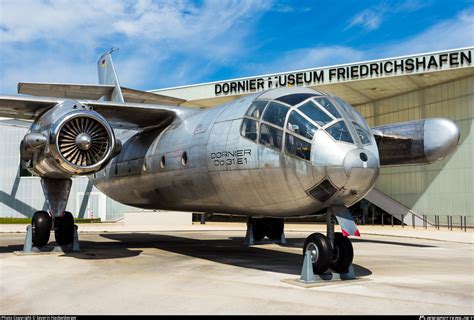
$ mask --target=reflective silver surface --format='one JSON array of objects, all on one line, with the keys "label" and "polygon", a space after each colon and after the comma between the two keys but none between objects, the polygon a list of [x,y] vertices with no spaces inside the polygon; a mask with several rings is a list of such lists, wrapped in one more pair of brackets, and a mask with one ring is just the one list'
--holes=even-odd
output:
[{"label": "reflective silver surface", "polygon": [[[40,116],[32,125],[29,132],[23,140],[22,157],[24,166],[41,177],[59,179],[68,178],[74,175],[88,174],[100,170],[112,157],[116,151],[116,142],[113,130],[107,121],[103,116],[77,101],[71,100],[66,100],[50,109]],[[37,147],[33,148],[33,142],[42,148]]]},{"label": "reflective silver surface", "polygon": [[[291,110],[297,110],[312,97],[293,105],[275,99],[292,94],[309,94],[321,98],[321,93],[310,89],[294,88],[284,88],[242,98],[222,106],[178,118],[168,128],[133,134],[129,132],[116,133],[123,142],[122,152],[104,169],[90,177],[100,190],[116,200],[136,207],[202,212],[214,212],[261,216],[288,216],[309,215],[331,205],[349,205],[361,199],[372,187],[378,174],[379,167],[378,152],[371,133],[367,132],[371,143],[363,145],[353,124],[358,123],[364,118],[351,118],[347,112],[333,97],[324,95],[335,107],[337,118],[317,103],[312,108],[321,108],[329,121],[320,125],[302,112],[301,117],[317,129],[312,136],[301,136],[303,128],[292,125],[287,125]],[[255,133],[254,140],[244,137],[241,130],[243,119],[253,102],[270,99],[289,108],[282,121],[263,117],[261,121],[281,132],[282,136],[275,140],[281,147],[260,143],[260,131]],[[311,147],[308,159],[286,148],[288,143],[285,139],[287,135],[309,143]],[[353,143],[349,143],[332,136],[325,129],[340,121],[346,125]],[[327,201],[319,201],[309,192],[326,179],[334,190]],[[360,160],[360,153],[365,153],[367,161]],[[360,123],[361,128],[368,127],[366,123]]]},{"label": "reflective silver surface", "polygon": [[391,166],[413,164],[428,164],[441,159],[453,152],[457,145],[460,139],[460,130],[454,122],[448,119],[440,118],[425,119],[374,127],[371,131],[374,133],[380,153],[380,161],[381,165]]},{"label": "reflective silver surface", "polygon": [[85,151],[90,149],[90,148],[92,144],[92,139],[90,135],[86,133],[80,133],[75,139],[75,143],[78,147],[80,149]]}]

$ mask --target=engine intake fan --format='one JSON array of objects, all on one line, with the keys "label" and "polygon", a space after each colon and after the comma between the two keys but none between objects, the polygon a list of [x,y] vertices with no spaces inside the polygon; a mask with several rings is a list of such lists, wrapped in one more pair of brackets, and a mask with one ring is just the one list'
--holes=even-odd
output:
[{"label": "engine intake fan", "polygon": [[113,156],[116,146],[116,142],[112,128],[104,118],[96,112],[83,110],[85,111],[74,112],[66,115],[51,129],[51,151],[61,167],[74,174],[86,174],[100,170]]}]

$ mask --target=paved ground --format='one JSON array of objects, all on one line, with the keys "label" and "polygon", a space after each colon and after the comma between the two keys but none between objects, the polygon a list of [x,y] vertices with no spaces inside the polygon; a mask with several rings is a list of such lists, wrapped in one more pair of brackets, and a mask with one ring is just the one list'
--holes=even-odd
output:
[{"label": "paved ground", "polygon": [[281,280],[299,278],[302,259],[301,247],[308,232],[300,230],[302,226],[289,226],[287,234],[289,244],[285,246],[269,244],[247,248],[242,246],[243,232],[235,224],[221,225],[194,226],[195,230],[142,232],[92,231],[80,234],[82,253],[40,255],[36,256],[15,256],[12,251],[21,250],[24,233],[0,233],[0,311],[7,314],[215,314],[459,314],[474,314],[474,244],[375,235],[366,235],[353,241],[355,254],[354,265],[360,280],[340,282],[312,288],[303,288],[286,283]]}]

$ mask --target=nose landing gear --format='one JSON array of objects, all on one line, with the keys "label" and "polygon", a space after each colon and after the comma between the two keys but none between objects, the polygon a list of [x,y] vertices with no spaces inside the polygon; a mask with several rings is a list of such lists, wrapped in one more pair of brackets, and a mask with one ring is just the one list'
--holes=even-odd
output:
[{"label": "nose landing gear", "polygon": [[[312,273],[319,275],[325,275],[328,269],[330,269],[334,272],[339,274],[347,279],[354,278],[352,266],[353,256],[353,248],[349,239],[341,233],[335,233],[334,231],[336,218],[334,215],[332,208],[329,208],[326,215],[327,229],[327,236],[320,233],[312,233],[306,240],[303,247],[303,254],[305,257],[305,264],[311,264]],[[308,266],[304,264],[303,269],[307,273]]]}]

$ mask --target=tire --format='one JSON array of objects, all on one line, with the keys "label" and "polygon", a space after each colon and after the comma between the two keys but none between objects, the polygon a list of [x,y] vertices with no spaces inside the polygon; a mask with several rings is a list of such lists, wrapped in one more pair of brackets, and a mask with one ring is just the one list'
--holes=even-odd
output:
[{"label": "tire", "polygon": [[34,246],[39,247],[45,246],[48,243],[52,226],[52,219],[48,212],[44,211],[38,211],[33,214],[32,220],[32,241]]},{"label": "tire", "polygon": [[354,257],[353,248],[350,239],[342,235],[342,233],[335,233],[334,246],[332,261],[330,268],[334,271],[338,273],[346,273],[349,267],[352,263]]},{"label": "tire", "polygon": [[254,241],[262,241],[265,236],[265,223],[264,219],[260,218],[251,218],[252,229]]},{"label": "tire", "polygon": [[62,217],[56,217],[55,220],[56,227],[55,228],[55,238],[58,245],[67,245],[73,243],[74,231],[74,220],[73,216],[70,212],[66,211]]},{"label": "tire", "polygon": [[280,218],[264,218],[265,224],[265,233],[268,238],[275,241],[277,240],[279,241],[284,231],[284,219]]},{"label": "tire", "polygon": [[306,238],[303,249],[303,255],[305,255],[307,251],[311,251],[312,255],[313,273],[318,274],[323,274],[329,267],[332,261],[333,252],[332,251],[332,246],[328,238],[322,234],[318,233],[314,233]]}]

